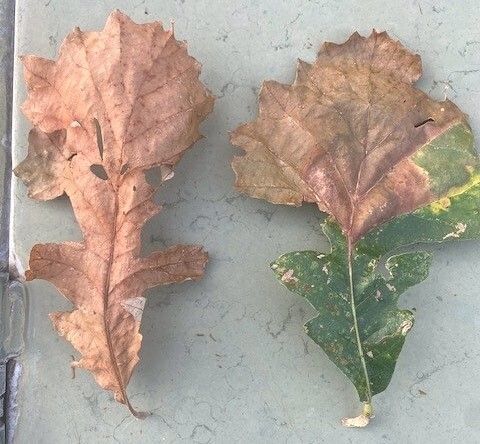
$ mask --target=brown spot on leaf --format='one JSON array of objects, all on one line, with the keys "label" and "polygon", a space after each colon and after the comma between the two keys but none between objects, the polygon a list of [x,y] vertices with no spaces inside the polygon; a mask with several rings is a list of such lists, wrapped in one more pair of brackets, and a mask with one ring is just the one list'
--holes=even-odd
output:
[{"label": "brown spot on leaf", "polygon": [[293,281],[294,282],[298,282],[298,278],[297,278],[293,275],[294,271],[293,269],[290,269],[284,273],[281,278],[281,281],[285,283],[289,283]]}]

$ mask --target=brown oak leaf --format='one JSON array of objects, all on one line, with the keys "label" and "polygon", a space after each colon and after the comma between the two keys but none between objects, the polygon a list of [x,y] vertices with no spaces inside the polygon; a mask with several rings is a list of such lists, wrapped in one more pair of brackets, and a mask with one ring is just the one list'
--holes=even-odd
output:
[{"label": "brown oak leaf", "polygon": [[67,193],[84,237],[83,241],[35,245],[31,253],[26,279],[44,279],[52,283],[75,307],[72,311],[51,313],[54,328],[75,347],[82,357],[71,365],[90,370],[101,387],[113,391],[116,400],[125,404],[136,417],[145,417],[131,407],[125,389],[137,362],[142,337],[139,329],[145,298],[141,295],[148,287],[202,278],[208,255],[197,245],[178,245],[140,258],[140,234],[143,224],[161,209],[153,201],[154,189],[146,182],[145,171],[159,165],[163,171],[162,180],[170,179],[172,169],[187,149],[200,138],[199,125],[213,109],[213,97],[199,80],[200,64],[187,53],[186,45],[176,40],[172,31],[163,29],[161,23],[136,24],[118,11],[113,11],[101,32],[84,32],[77,28],[65,39],[56,62],[31,55],[22,57],[28,94],[22,110],[35,127],[30,131],[28,156],[14,171],[28,186],[28,196],[38,200],[52,199]]},{"label": "brown oak leaf", "polygon": [[384,32],[378,33],[374,31],[367,39],[355,32],[344,44],[324,43],[313,65],[299,60],[296,79],[292,85],[284,85],[274,81],[265,81],[260,94],[259,114],[256,120],[241,126],[232,133],[231,142],[247,151],[245,156],[235,158],[232,165],[236,173],[236,188],[252,196],[281,204],[299,205],[303,202],[315,202],[321,210],[329,213],[337,220],[350,242],[354,243],[368,231],[395,216],[406,213],[436,200],[444,194],[433,186],[429,173],[414,160],[430,142],[457,125],[468,127],[465,115],[450,101],[437,102],[411,85],[421,76],[421,60]]}]

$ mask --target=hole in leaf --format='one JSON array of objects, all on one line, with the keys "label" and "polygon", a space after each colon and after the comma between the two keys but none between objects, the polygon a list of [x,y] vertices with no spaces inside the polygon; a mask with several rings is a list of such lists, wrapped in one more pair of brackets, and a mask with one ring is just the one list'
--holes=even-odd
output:
[{"label": "hole in leaf", "polygon": [[416,128],[418,128],[426,124],[426,123],[433,122],[434,122],[434,119],[433,118],[429,118],[425,120],[418,123],[413,126]]},{"label": "hole in leaf", "polygon": [[67,160],[70,161],[78,154],[76,153],[74,153],[70,155]]},{"label": "hole in leaf", "polygon": [[97,119],[95,117],[94,119],[94,123],[96,131],[97,146],[98,146],[100,156],[103,161],[103,153],[104,149],[103,144],[103,138],[101,128],[99,123]]},{"label": "hole in leaf", "polygon": [[128,166],[129,165],[126,164],[122,165],[120,172],[120,175],[122,175],[128,170]]},{"label": "hole in leaf", "polygon": [[108,178],[108,176],[103,166],[99,164],[94,164],[90,166],[90,168],[91,172],[97,176],[99,178],[103,180],[107,180]]}]

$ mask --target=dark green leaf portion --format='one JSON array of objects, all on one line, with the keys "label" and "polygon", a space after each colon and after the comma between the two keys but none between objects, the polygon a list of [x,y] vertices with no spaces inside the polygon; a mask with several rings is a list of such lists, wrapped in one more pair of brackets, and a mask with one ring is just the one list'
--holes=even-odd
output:
[{"label": "dark green leaf portion", "polygon": [[[352,274],[356,314],[363,354],[370,383],[371,395],[382,392],[389,384],[406,335],[414,323],[411,311],[398,309],[398,297],[409,288],[427,278],[432,256],[428,252],[418,251],[392,255],[392,251],[399,247],[420,242],[440,242],[446,240],[478,237],[480,233],[480,186],[475,175],[469,184],[461,189],[451,191],[451,197],[395,219],[374,230],[358,243],[352,254]],[[285,254],[272,264],[272,268],[281,282],[290,290],[306,298],[318,312],[318,316],[306,323],[306,332],[354,384],[362,401],[368,400],[367,380],[362,365],[362,359],[356,339],[351,301],[348,266],[347,242],[336,223],[330,218],[324,223],[323,228],[332,245],[332,250],[328,255],[313,251],[294,252]],[[379,264],[384,256],[388,257],[383,271]]]},{"label": "dark green leaf portion", "polygon": [[[361,400],[367,400],[367,386],[357,345],[352,318],[347,259],[344,242],[338,249],[337,245],[330,254],[324,255],[311,251],[289,253],[282,256],[272,265],[280,280],[291,290],[306,298],[319,312],[318,316],[306,324],[306,330],[309,336],[322,347],[332,361],[351,379],[358,391]],[[372,395],[383,391],[389,383],[406,334],[413,324],[413,316],[410,311],[397,309],[398,296],[410,286],[426,278],[431,256],[425,252],[404,254],[390,258],[387,265],[391,275],[386,279],[376,271],[377,259],[367,255],[354,255],[354,286],[356,290],[357,316],[367,367],[370,377]]]}]

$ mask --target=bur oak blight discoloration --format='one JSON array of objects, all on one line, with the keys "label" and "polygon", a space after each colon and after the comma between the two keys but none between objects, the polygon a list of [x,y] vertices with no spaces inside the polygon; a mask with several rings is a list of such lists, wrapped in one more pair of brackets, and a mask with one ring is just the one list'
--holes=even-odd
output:
[{"label": "bur oak blight discoloration", "polygon": [[236,185],[239,190],[274,203],[300,205],[303,201],[316,203],[320,209],[332,215],[342,227],[345,234],[353,243],[372,228],[387,220],[439,199],[450,187],[464,182],[469,168],[476,164],[472,149],[461,155],[465,173],[451,178],[450,186],[439,190],[433,185],[432,172],[418,160],[426,157],[432,141],[456,127],[469,131],[465,115],[450,101],[437,102],[411,85],[421,76],[421,60],[385,33],[373,33],[366,39],[356,33],[344,44],[325,43],[313,65],[299,60],[295,82],[291,86],[272,81],[265,82],[260,93],[259,115],[256,120],[239,127],[232,133],[232,143],[246,150],[246,156],[234,158],[233,167],[237,176]]},{"label": "bur oak blight discoloration", "polygon": [[[312,65],[299,60],[295,82],[289,86],[271,80],[264,83],[260,94],[258,115],[256,119],[237,128],[232,134],[232,143],[242,148],[246,155],[234,158],[232,165],[236,175],[236,186],[241,192],[279,204],[297,205],[311,201],[329,216],[323,227],[333,248],[327,255],[312,251],[286,253],[271,265],[282,284],[306,298],[318,310],[318,316],[306,324],[307,333],[354,384],[365,407],[360,416],[343,420],[346,426],[366,426],[372,414],[372,396],[386,389],[391,378],[406,335],[413,325],[413,313],[397,308],[398,297],[409,287],[427,278],[431,255],[422,251],[393,255],[394,248],[415,243],[478,237],[479,225],[471,220],[479,217],[479,159],[473,147],[473,137],[465,115],[449,100],[437,102],[412,85],[421,77],[421,59],[385,33],[373,32],[367,39],[355,33],[343,44],[325,43]],[[386,255],[387,276],[377,271],[378,263]]]}]

